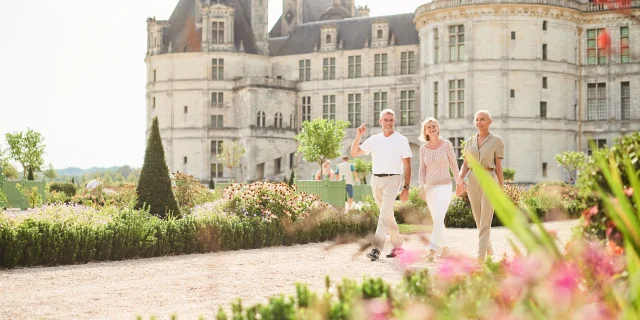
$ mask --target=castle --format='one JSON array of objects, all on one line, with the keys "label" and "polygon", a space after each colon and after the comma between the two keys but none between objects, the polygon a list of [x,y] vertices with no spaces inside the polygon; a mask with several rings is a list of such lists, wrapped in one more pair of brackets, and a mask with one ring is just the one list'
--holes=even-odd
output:
[{"label": "castle", "polygon": [[[147,74],[147,134],[154,116],[158,117],[169,170],[191,174],[203,182],[233,177],[240,181],[261,179],[282,180],[293,170],[302,178],[309,179],[319,166],[302,161],[294,138],[303,121],[321,118],[350,121],[341,152],[348,154],[357,127],[363,122],[370,124],[367,136],[380,132],[377,121],[380,110],[390,108],[396,112],[397,130],[409,138],[414,156],[412,160],[413,180],[417,179],[420,122],[429,115],[438,119],[442,127],[441,136],[451,141],[459,154],[461,141],[476,133],[473,118],[475,111],[488,108],[493,114],[492,131],[503,138],[505,145],[504,167],[515,168],[517,182],[531,183],[543,180],[568,180],[567,175],[555,162],[555,154],[568,150],[590,151],[590,141],[601,147],[626,132],[640,131],[640,94],[640,60],[640,0],[623,2],[632,10],[617,10],[620,3],[591,3],[581,0],[435,0],[418,7],[414,13],[370,17],[368,7],[357,7],[353,0],[283,0],[283,14],[270,31],[267,24],[268,0],[180,0],[169,20],[148,19]],[[216,160],[222,142],[240,142],[248,149],[238,168],[231,172]],[[610,45],[598,40],[607,31]]]}]

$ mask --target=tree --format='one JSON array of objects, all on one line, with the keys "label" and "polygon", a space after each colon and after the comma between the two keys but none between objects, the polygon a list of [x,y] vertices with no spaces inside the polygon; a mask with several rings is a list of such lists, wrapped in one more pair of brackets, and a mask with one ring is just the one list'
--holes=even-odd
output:
[{"label": "tree", "polygon": [[44,139],[41,134],[29,128],[27,132],[7,133],[5,137],[8,145],[9,145],[11,157],[16,161],[22,165],[24,174],[28,176],[28,180],[34,180],[34,172],[40,171],[40,167],[45,163],[43,157],[45,149]]},{"label": "tree", "polygon": [[57,173],[51,163],[49,165],[49,169],[48,169],[42,173],[45,175],[48,179],[52,180],[56,178],[58,176]]},{"label": "tree", "polygon": [[138,184],[136,189],[138,197],[137,203],[135,207],[137,209],[149,207],[150,213],[162,218],[166,218],[169,213],[177,217],[180,215],[176,199],[173,193],[169,171],[166,163],[165,156],[159,129],[158,121],[157,117],[154,117],[146,148],[143,165]]},{"label": "tree", "polygon": [[364,184],[366,184],[366,177],[368,173],[372,171],[372,162],[360,158],[356,158],[354,161],[354,168],[359,177],[363,183]]},{"label": "tree", "polygon": [[19,177],[19,173],[15,167],[9,163],[7,162],[2,169],[3,173],[7,179],[18,179]]},{"label": "tree", "polygon": [[299,142],[298,153],[302,153],[304,160],[313,163],[317,163],[322,169],[322,163],[327,160],[336,158],[340,156],[340,149],[345,136],[345,130],[348,126],[348,122],[322,119],[316,119],[312,121],[305,121],[302,126],[302,131],[294,138]]},{"label": "tree", "polygon": [[586,163],[586,155],[582,152],[570,151],[566,151],[560,154],[556,154],[555,159],[559,166],[562,166],[571,178],[573,172],[582,168]]},{"label": "tree", "polygon": [[240,165],[240,160],[242,156],[246,153],[246,149],[243,144],[236,142],[231,143],[233,144],[228,144],[223,142],[221,145],[221,149],[218,155],[218,160],[222,163],[224,167],[228,168],[230,171],[234,168]]},{"label": "tree", "polygon": [[117,172],[118,172],[124,177],[128,177],[130,173],[134,171],[133,170],[130,166],[126,165],[119,168],[118,168]]}]

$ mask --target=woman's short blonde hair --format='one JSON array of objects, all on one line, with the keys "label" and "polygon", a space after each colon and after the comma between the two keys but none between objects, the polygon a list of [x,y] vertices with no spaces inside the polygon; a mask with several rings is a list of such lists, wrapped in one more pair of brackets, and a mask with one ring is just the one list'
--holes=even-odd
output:
[{"label": "woman's short blonde hair", "polygon": [[327,161],[323,162],[323,166],[325,166],[325,165],[330,167],[331,164],[329,160],[325,160]]},{"label": "woman's short blonde hair", "polygon": [[479,110],[479,111],[475,113],[474,117],[474,121],[476,117],[477,118],[480,113],[481,115],[481,113],[486,115],[489,119],[490,120],[492,120],[492,116],[490,112],[487,110]]},{"label": "woman's short blonde hair", "polygon": [[435,118],[431,117],[427,117],[422,123],[420,127],[421,127],[421,131],[419,135],[418,140],[423,142],[427,142],[429,141],[429,137],[425,134],[425,130],[427,125],[429,122],[433,122],[436,124],[438,131],[438,136],[440,136],[440,131],[441,131],[439,123]]}]

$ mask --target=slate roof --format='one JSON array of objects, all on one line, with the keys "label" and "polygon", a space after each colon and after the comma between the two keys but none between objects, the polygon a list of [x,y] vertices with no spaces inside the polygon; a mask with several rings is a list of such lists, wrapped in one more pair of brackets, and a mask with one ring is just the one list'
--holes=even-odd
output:
[{"label": "slate roof", "polygon": [[[196,23],[201,23],[201,21],[196,21],[198,17],[195,0],[179,0],[168,22],[164,34],[163,42],[165,46],[165,52],[196,52],[201,51],[199,42],[201,38],[201,29],[196,29]],[[213,2],[230,6],[235,8],[234,20],[235,46],[238,50],[242,41],[244,48],[246,53],[256,54],[257,50],[250,22],[250,16],[242,0],[214,0]]]},{"label": "slate roof", "polygon": [[[413,13],[376,17],[363,17],[329,21],[323,21],[303,24],[297,27],[295,31],[287,38],[285,42],[278,51],[271,51],[271,55],[276,56],[304,54],[314,52],[315,48],[320,42],[320,33],[322,25],[336,25],[338,36],[338,41],[343,41],[343,46],[342,50],[352,50],[363,49],[367,41],[371,44],[372,34],[372,26],[373,22],[380,19],[386,19],[389,23],[389,36],[394,35],[395,45],[414,45],[419,44],[419,38],[418,33],[413,22],[414,17]],[[274,39],[270,41],[281,41],[281,39]]]}]

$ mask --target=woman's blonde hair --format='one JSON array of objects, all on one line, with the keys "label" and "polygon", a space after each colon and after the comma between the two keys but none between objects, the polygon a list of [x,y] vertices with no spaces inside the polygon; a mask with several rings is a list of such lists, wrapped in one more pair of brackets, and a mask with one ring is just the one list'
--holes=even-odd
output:
[{"label": "woman's blonde hair", "polygon": [[424,142],[428,142],[429,140],[429,136],[425,134],[425,129],[427,125],[430,121],[435,123],[438,130],[438,136],[440,136],[440,128],[439,123],[435,118],[431,117],[427,117],[422,123],[420,127],[421,127],[421,131],[418,140]]}]

